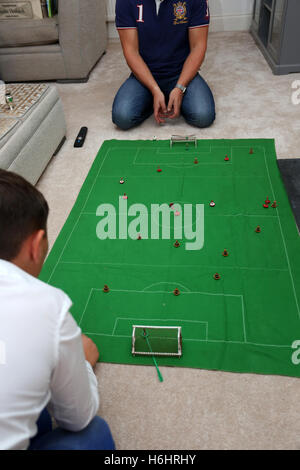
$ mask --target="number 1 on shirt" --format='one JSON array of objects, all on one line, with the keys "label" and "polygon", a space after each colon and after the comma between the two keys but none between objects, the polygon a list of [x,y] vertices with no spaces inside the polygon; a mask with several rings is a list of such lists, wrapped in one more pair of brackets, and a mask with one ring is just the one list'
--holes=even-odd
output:
[{"label": "number 1 on shirt", "polygon": [[141,4],[142,5],[137,5],[137,7],[139,11],[139,16],[137,22],[144,22],[143,17],[143,5]]}]

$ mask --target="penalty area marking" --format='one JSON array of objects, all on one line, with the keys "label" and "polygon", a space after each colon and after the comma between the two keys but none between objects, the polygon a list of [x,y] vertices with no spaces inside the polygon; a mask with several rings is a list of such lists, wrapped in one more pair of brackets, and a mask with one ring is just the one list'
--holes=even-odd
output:
[{"label": "penalty area marking", "polygon": [[[137,161],[142,151],[147,151],[150,149],[147,147],[138,147],[136,151],[134,159],[131,165],[140,166],[154,166],[158,164],[164,165],[169,168],[190,168],[195,167],[195,163],[186,163],[182,162],[176,163],[159,162],[159,156],[157,161],[153,162],[148,161],[144,163],[138,162]],[[170,150],[167,152],[161,152],[157,148],[155,154],[157,155],[171,158],[177,155],[183,156],[183,151],[179,152],[173,152]],[[198,165],[220,165],[220,164],[224,165],[224,161],[218,162],[202,162],[198,160]],[[233,165],[233,151],[234,147],[230,146],[230,161],[225,163],[227,165]],[[219,150],[223,148],[219,147],[210,146],[208,147],[209,151],[206,150],[200,153],[209,153],[211,156],[213,149],[218,149]],[[192,150],[192,152],[196,152],[196,150]],[[193,157],[198,155],[194,154]],[[226,152],[224,156],[225,159]]]},{"label": "penalty area marking", "polygon": [[187,287],[180,283],[171,282],[165,281],[160,282],[154,283],[144,288],[141,292],[145,292],[149,289],[155,286],[164,285],[168,285],[170,284],[176,287],[178,287],[178,286],[186,290],[183,292],[191,292],[191,290],[187,288]]},{"label": "penalty area marking", "polygon": [[[189,291],[187,292],[181,292],[181,295],[203,295],[223,297],[231,297],[240,298],[241,302],[241,308],[240,312],[242,316],[243,326],[243,331],[244,341],[239,343],[247,343],[246,329],[245,322],[245,313],[244,300],[243,295],[231,294],[216,293],[200,292],[195,292]],[[146,295],[153,294],[166,294],[173,295],[173,292],[159,291],[135,290],[117,289],[110,289],[111,293],[115,292],[120,293],[137,293]],[[98,288],[91,288],[88,297],[86,304],[79,322],[79,326],[81,325],[93,292],[102,292],[102,290]],[[112,335],[96,333],[88,333],[102,336],[114,336]],[[193,323],[193,320],[177,319],[177,321],[184,322],[188,321]],[[145,319],[136,318],[135,320],[143,320]],[[216,342],[224,342],[224,341],[214,340]],[[172,319],[168,319],[165,321],[172,321]],[[160,321],[164,321],[162,318]],[[225,341],[226,342],[232,342],[230,341]],[[196,339],[193,341],[197,341]]]}]

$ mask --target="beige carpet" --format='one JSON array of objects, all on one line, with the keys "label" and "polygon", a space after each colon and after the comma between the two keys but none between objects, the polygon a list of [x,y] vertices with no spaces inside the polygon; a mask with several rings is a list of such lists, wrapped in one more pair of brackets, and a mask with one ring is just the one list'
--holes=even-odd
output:
[{"label": "beige carpet", "polygon": [[[68,128],[67,141],[61,151],[51,162],[38,184],[50,204],[49,237],[52,245],[67,217],[99,148],[104,140],[113,138],[122,139],[152,138],[155,134],[158,138],[169,138],[172,133],[196,133],[198,138],[275,138],[278,158],[300,157],[300,105],[294,106],[291,101],[293,81],[300,78],[300,74],[284,76],[274,76],[248,33],[211,33],[207,57],[201,72],[212,88],[216,99],[217,117],[215,124],[210,129],[198,130],[190,127],[181,119],[158,127],[151,116],[143,125],[129,132],[120,131],[111,123],[111,108],[114,95],[122,82],[129,74],[119,43],[110,43],[105,55],[93,71],[88,84],[57,85],[64,105]],[[300,449],[300,380],[286,377],[239,374],[176,368],[161,368],[165,380],[162,384],[158,382],[155,370],[151,367],[100,364],[96,368],[101,399],[100,413],[110,424],[118,449]],[[84,125],[90,128],[84,149],[73,149],[73,143],[79,129]]]}]

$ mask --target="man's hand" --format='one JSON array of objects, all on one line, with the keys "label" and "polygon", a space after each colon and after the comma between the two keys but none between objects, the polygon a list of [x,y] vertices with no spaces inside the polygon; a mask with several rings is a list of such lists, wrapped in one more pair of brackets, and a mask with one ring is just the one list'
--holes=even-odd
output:
[{"label": "man's hand", "polygon": [[86,360],[90,363],[93,368],[96,366],[97,361],[99,357],[99,353],[97,347],[93,341],[89,338],[86,335],[82,334],[82,340],[83,348]]},{"label": "man's hand", "polygon": [[172,119],[179,117],[183,96],[183,95],[182,91],[178,88],[174,88],[171,92],[169,96],[168,108],[167,110],[169,114],[168,115],[169,118]]},{"label": "man's hand", "polygon": [[165,102],[165,98],[164,95],[160,89],[157,89],[153,94],[153,98],[154,116],[157,123],[160,124],[165,122],[164,117],[167,117],[167,110]]}]

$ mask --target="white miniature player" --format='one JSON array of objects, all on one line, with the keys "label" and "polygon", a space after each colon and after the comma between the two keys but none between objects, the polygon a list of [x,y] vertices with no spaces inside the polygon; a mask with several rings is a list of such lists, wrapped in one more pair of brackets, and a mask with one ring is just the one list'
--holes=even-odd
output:
[{"label": "white miniature player", "polygon": [[6,104],[7,104],[11,112],[14,108],[13,97],[11,93],[9,92],[11,91],[7,91],[5,95]]}]

